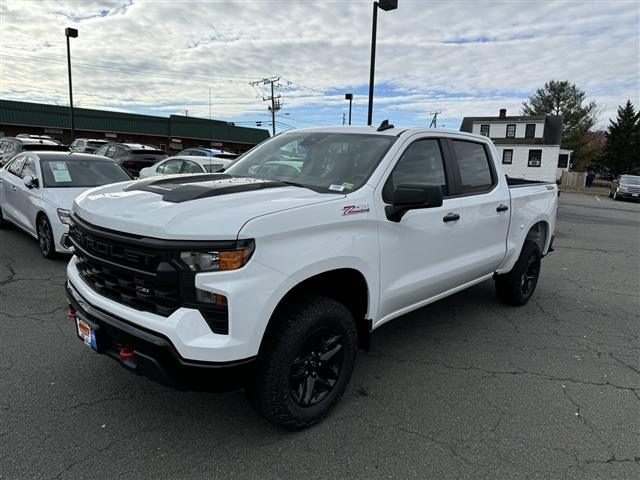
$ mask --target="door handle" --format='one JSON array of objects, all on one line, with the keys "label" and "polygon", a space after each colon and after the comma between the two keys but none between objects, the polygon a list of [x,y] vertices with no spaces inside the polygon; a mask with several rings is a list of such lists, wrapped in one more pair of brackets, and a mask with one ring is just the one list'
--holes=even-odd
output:
[{"label": "door handle", "polygon": [[456,221],[460,219],[460,215],[459,214],[450,212],[444,218],[443,216],[443,221],[445,222]]},{"label": "door handle", "polygon": [[17,188],[15,185],[12,185],[11,188],[11,190],[15,191]]},{"label": "door handle", "polygon": [[497,212],[500,212],[507,211],[509,207],[508,206],[504,204],[500,204],[496,209]]}]

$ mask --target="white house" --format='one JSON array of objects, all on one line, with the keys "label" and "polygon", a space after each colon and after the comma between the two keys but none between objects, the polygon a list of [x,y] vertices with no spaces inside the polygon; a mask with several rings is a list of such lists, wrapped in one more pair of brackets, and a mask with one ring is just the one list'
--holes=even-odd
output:
[{"label": "white house", "polygon": [[561,150],[560,146],[562,137],[563,117],[551,115],[527,116],[506,116],[506,109],[501,109],[498,117],[464,117],[460,130],[462,131],[487,136],[491,138],[495,145],[502,160],[502,166],[505,173],[508,177],[553,182],[560,179],[562,172],[569,170],[572,150]]}]

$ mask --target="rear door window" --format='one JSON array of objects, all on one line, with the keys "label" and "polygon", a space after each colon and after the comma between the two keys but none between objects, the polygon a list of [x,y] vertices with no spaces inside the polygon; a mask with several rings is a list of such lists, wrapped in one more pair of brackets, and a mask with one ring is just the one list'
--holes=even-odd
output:
[{"label": "rear door window", "polygon": [[452,143],[459,170],[462,192],[462,194],[481,193],[491,190],[494,184],[494,176],[485,146],[480,143],[465,141],[453,140]]}]

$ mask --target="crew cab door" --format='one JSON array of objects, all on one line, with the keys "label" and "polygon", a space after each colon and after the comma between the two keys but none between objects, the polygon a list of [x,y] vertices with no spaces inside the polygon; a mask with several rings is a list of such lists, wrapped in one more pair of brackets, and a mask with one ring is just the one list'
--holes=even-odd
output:
[{"label": "crew cab door", "polygon": [[460,216],[458,234],[465,238],[466,247],[459,259],[460,264],[464,266],[467,282],[494,273],[506,255],[506,243],[510,219],[510,196],[505,177],[496,168],[492,151],[486,143],[463,139],[447,139],[454,166],[456,186],[456,208]]},{"label": "crew cab door", "polygon": [[[460,201],[451,197],[451,190],[455,182],[452,170],[453,166],[448,155],[446,140],[432,137],[412,137],[392,169],[377,187],[375,194],[376,208],[380,216],[379,236],[380,240],[380,299],[378,322],[383,322],[407,311],[414,305],[448,290],[458,282],[460,269],[456,261],[468,247],[468,241],[459,234],[460,226],[454,221],[443,221],[449,214],[455,212]],[[443,206],[407,211],[399,222],[390,221],[385,217],[384,208],[390,202],[386,193],[391,185],[396,186],[407,183],[421,183],[441,186],[443,194]]]},{"label": "crew cab door", "polygon": [[487,276],[495,270],[506,253],[506,240],[509,221],[509,196],[506,182],[500,183],[494,166],[490,161],[488,146],[481,143],[470,145],[459,145],[446,138],[412,137],[393,168],[376,189],[376,210],[383,213],[385,203],[384,190],[387,183],[424,183],[441,185],[443,196],[442,206],[408,211],[399,222],[388,221],[382,213],[379,227],[380,243],[380,303],[377,323],[382,323],[430,301],[445,293]]}]

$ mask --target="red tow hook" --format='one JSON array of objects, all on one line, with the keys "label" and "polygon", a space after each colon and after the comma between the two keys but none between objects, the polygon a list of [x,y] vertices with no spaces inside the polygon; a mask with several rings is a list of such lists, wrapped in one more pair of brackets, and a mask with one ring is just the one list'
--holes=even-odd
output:
[{"label": "red tow hook", "polygon": [[68,318],[76,318],[76,311],[72,309],[69,309],[67,314]]},{"label": "red tow hook", "polygon": [[135,353],[132,347],[126,346],[121,348],[119,352],[119,356],[121,360],[126,360],[133,357]]}]

